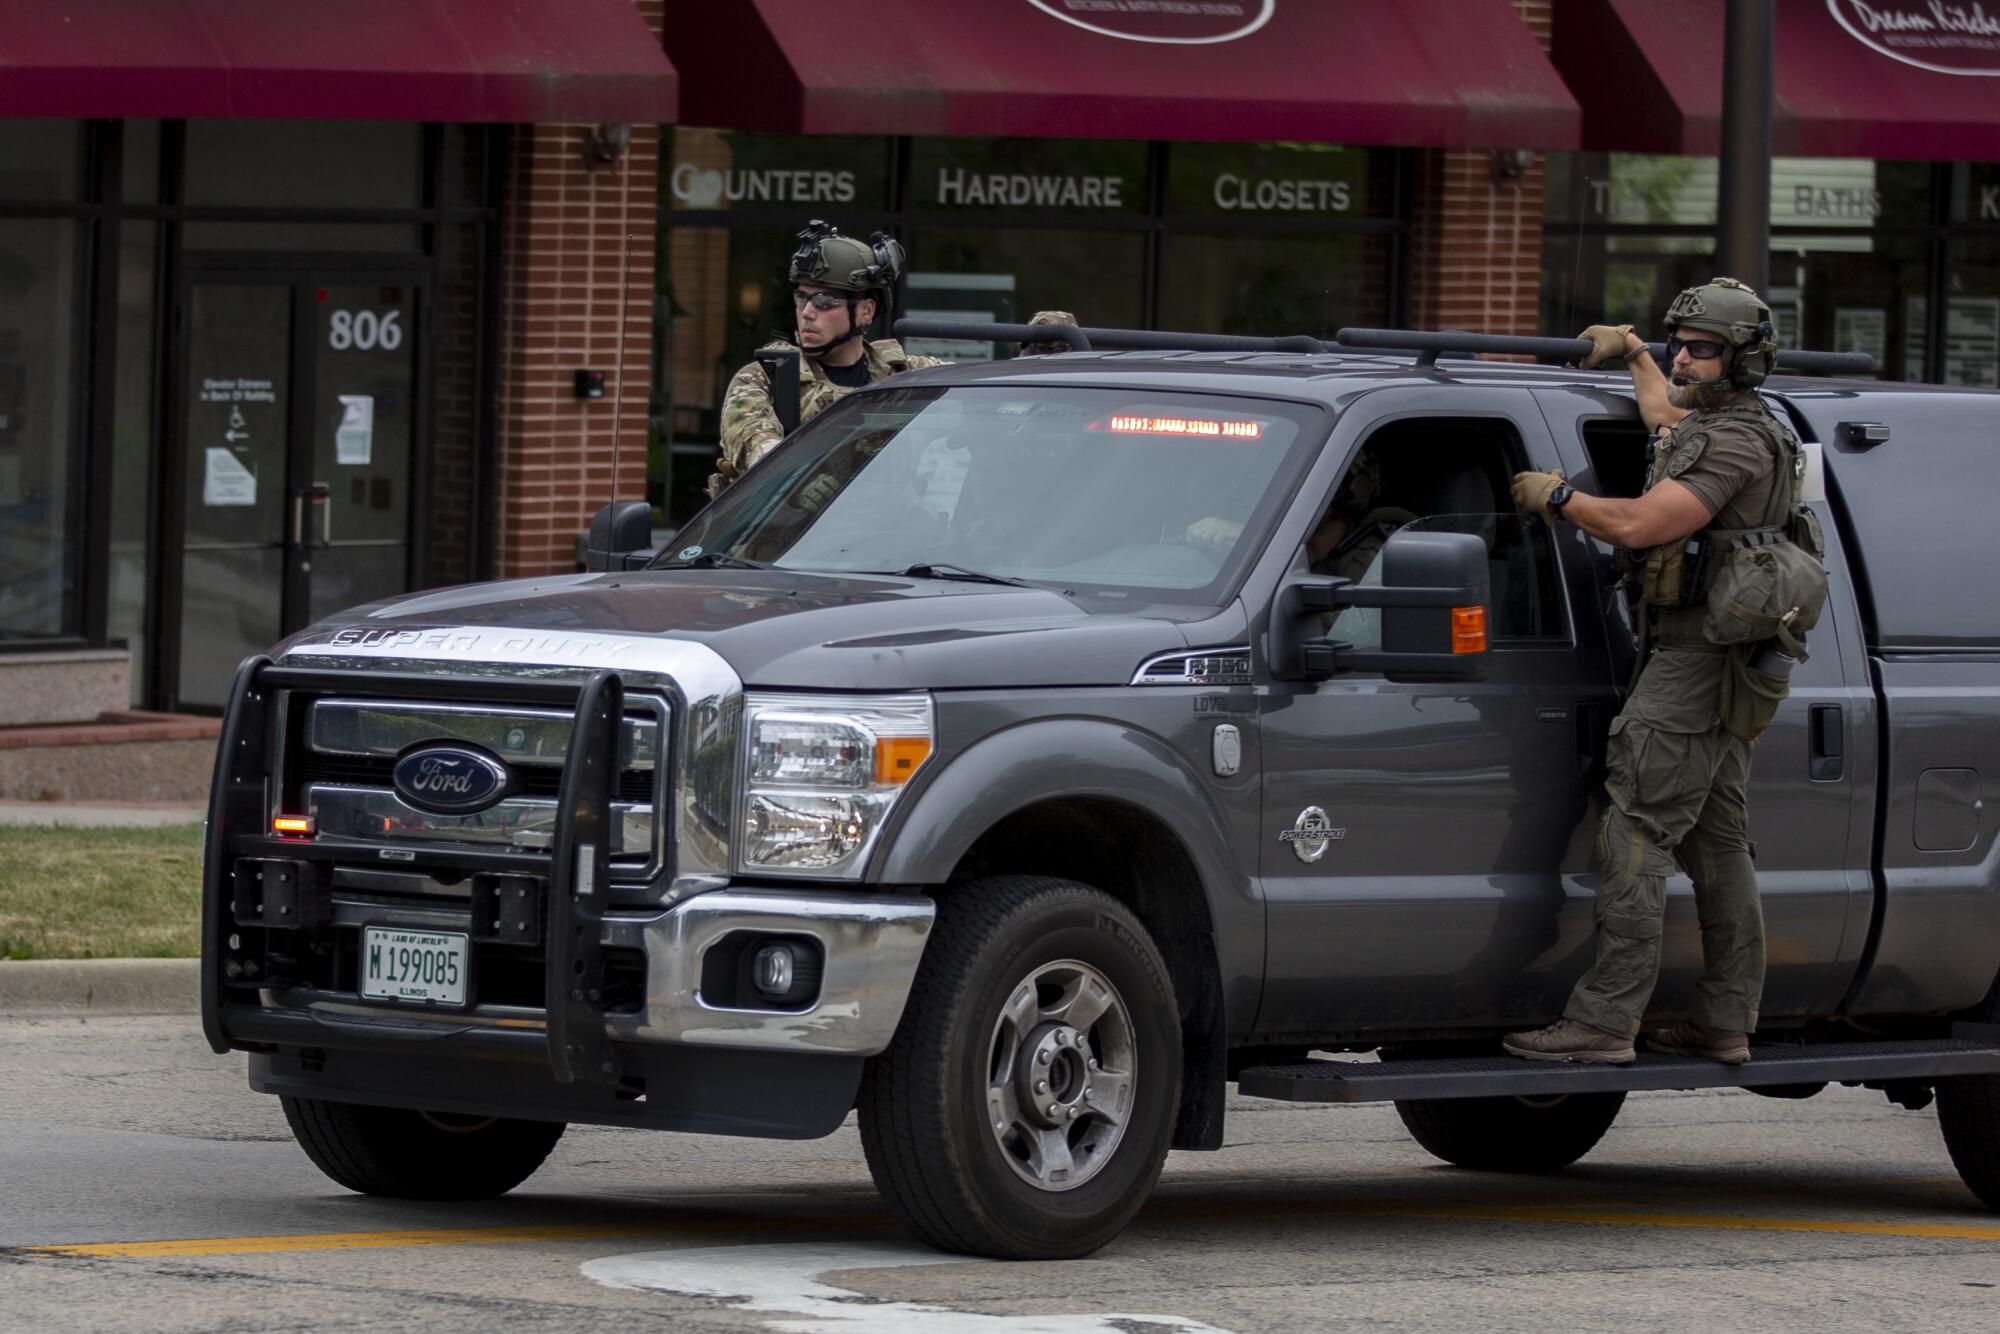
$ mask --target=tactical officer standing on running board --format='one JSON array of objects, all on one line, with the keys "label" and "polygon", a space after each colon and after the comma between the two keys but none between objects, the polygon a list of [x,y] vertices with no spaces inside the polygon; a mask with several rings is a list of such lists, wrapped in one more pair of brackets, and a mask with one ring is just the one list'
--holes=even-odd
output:
[{"label": "tactical officer standing on running board", "polygon": [[1518,473],[1511,488],[1518,507],[1551,523],[1561,518],[1620,549],[1641,629],[1642,669],[1609,734],[1605,810],[1596,841],[1599,870],[1596,955],[1555,1024],[1507,1036],[1504,1050],[1527,1059],[1628,1063],[1660,970],[1666,880],[1677,863],[1694,879],[1705,966],[1689,1018],[1645,1033],[1649,1049],[1738,1063],[1748,1060],[1765,971],[1764,930],[1747,830],[1747,792],[1752,746],[1789,690],[1789,671],[1826,596],[1818,522],[1798,502],[1804,464],[1798,441],[1754,391],[1772,370],[1777,347],[1768,309],[1755,292],[1731,278],[1718,278],[1679,294],[1667,313],[1672,380],[1668,383],[1631,327],[1592,326],[1580,336],[1594,344],[1584,368],[1621,360],[1631,372],[1641,414],[1653,434],[1646,491],[1636,500],[1574,492],[1559,473]]},{"label": "tactical officer standing on running board", "polygon": [[[808,420],[850,392],[903,371],[947,364],[943,359],[907,354],[896,340],[869,340],[864,335],[879,313],[886,313],[907,259],[901,243],[877,231],[868,242],[842,235],[837,228],[815,219],[796,237],[801,242],[789,261],[788,276],[793,287],[796,343],[778,338],[758,351],[795,354],[798,379],[798,422],[783,422],[774,398],[772,380],[761,355],[735,373],[724,392],[720,417],[721,456],[707,486],[712,498],[783,440],[788,430]],[[1076,323],[1065,311],[1038,312],[1031,324]],[[1022,345],[1022,352],[1045,350],[1042,345]]]}]

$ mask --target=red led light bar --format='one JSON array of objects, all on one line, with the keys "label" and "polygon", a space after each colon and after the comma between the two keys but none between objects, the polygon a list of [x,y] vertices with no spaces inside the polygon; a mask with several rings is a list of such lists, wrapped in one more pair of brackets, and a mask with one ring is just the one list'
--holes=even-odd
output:
[{"label": "red led light bar", "polygon": [[1109,418],[1107,429],[1114,433],[1171,435],[1247,439],[1255,439],[1261,435],[1261,423],[1253,420],[1228,420],[1132,415],[1114,415]]}]

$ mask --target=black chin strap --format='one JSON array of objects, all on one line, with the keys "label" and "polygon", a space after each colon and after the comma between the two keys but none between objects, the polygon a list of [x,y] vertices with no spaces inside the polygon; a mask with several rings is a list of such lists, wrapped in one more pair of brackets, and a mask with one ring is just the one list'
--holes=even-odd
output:
[{"label": "black chin strap", "polygon": [[816,360],[823,360],[827,353],[862,335],[865,331],[857,322],[857,298],[850,293],[846,298],[846,309],[849,316],[849,329],[842,335],[825,343],[815,350],[801,348],[805,355]]}]

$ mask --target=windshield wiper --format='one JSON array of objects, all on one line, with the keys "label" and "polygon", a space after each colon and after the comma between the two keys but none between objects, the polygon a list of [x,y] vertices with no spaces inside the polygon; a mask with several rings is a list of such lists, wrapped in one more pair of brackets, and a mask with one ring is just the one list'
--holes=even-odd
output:
[{"label": "windshield wiper", "polygon": [[923,562],[911,565],[896,573],[902,576],[966,582],[988,583],[1022,587],[1034,587],[1038,586],[1025,580],[983,572],[947,563]]},{"label": "windshield wiper", "polygon": [[710,550],[701,553],[687,560],[670,562],[660,568],[733,568],[767,570],[775,567],[768,563],[720,551]]}]

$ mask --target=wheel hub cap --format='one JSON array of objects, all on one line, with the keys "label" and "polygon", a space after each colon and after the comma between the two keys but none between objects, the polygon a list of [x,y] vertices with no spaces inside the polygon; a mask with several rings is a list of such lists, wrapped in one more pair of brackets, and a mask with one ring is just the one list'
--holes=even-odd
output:
[{"label": "wheel hub cap", "polygon": [[1136,1078],[1136,1036],[1127,1006],[1106,976],[1090,964],[1066,960],[1040,966],[1011,991],[993,1028],[987,1089],[988,1127],[1004,1158],[1020,1177],[1043,1191],[1066,1191],[1084,1183],[1107,1165],[1125,1130]]}]

